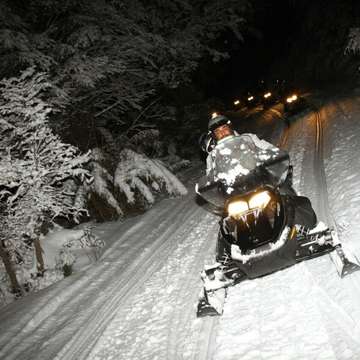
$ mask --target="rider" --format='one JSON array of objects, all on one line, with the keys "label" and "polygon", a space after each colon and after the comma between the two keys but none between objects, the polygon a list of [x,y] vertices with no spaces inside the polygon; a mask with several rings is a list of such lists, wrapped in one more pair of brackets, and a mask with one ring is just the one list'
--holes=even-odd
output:
[{"label": "rider", "polygon": [[208,127],[208,132],[205,137],[201,138],[201,145],[202,149],[208,153],[206,164],[206,175],[209,175],[213,167],[217,155],[217,151],[213,151],[218,148],[218,145],[225,146],[226,148],[226,142],[237,136],[244,138],[248,138],[251,143],[253,143],[257,151],[270,151],[268,150],[275,152],[280,150],[268,142],[264,140],[260,140],[255,134],[248,133],[244,134],[240,134],[234,130],[231,122],[226,116],[217,114],[209,120]]},{"label": "rider", "polygon": [[[244,134],[240,134],[235,131],[230,120],[225,115],[215,115],[209,120],[208,127],[208,133],[200,139],[202,149],[207,152],[206,167],[206,179],[216,181],[216,177],[214,169],[215,165],[222,161],[219,156],[223,157],[227,155],[226,148],[227,142],[231,142],[234,137],[240,137],[247,141],[253,145],[253,150],[260,156],[267,156],[267,154],[280,152],[280,149],[265,140],[261,140],[254,134],[248,133]],[[305,197],[298,196],[292,187],[292,166],[289,165],[286,176],[280,188],[280,193],[288,195],[286,200],[293,203],[296,209],[296,213],[295,218],[306,218],[312,220],[304,222],[299,220],[299,223],[309,228],[313,228],[316,224],[317,220],[309,199]],[[230,176],[224,175],[223,180],[231,180],[234,172],[233,166],[228,169]],[[216,213],[213,209],[209,211]]]}]

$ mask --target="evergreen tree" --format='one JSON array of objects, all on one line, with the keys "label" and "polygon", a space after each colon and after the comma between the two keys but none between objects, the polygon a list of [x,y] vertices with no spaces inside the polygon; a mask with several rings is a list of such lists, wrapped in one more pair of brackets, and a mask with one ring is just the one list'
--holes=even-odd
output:
[{"label": "evergreen tree", "polygon": [[[0,134],[0,199],[4,205],[2,210],[0,235],[1,249],[1,256],[11,279],[13,279],[11,265],[18,267],[22,266],[28,270],[32,267],[31,260],[31,254],[34,249],[37,261],[37,269],[40,274],[44,271],[44,264],[39,239],[40,233],[58,217],[67,217],[76,220],[85,209],[78,207],[75,201],[75,193],[67,192],[66,181],[71,178],[76,178],[82,181],[90,178],[88,171],[83,167],[90,159],[89,154],[79,154],[77,149],[73,146],[63,143],[60,139],[48,126],[48,116],[53,110],[52,105],[41,98],[52,87],[47,80],[46,74],[37,72],[33,68],[29,68],[17,78],[3,79],[0,83],[0,112],[1,120]],[[19,287],[13,281],[13,287]]]}]

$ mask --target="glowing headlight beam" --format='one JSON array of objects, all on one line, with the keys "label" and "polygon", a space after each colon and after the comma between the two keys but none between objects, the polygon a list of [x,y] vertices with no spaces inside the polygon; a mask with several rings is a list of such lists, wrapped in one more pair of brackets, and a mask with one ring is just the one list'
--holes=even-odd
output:
[{"label": "glowing headlight beam", "polygon": [[249,205],[250,209],[257,208],[265,208],[268,204],[270,202],[271,198],[268,192],[266,191],[262,191],[264,192],[261,192],[252,196],[249,201]]},{"label": "glowing headlight beam", "polygon": [[229,216],[235,217],[239,217],[241,214],[247,212],[249,209],[248,204],[246,201],[238,200],[240,201],[235,201],[228,204],[228,212]]},{"label": "glowing headlight beam", "polygon": [[239,105],[240,103],[240,101],[239,100],[235,100],[234,103],[234,105]]},{"label": "glowing headlight beam", "polygon": [[271,92],[267,92],[269,93],[264,94],[264,98],[267,98],[271,96],[272,95]]},{"label": "glowing headlight beam", "polygon": [[297,100],[298,98],[299,97],[295,94],[294,94],[290,97],[288,97],[286,101],[289,103],[290,103]]},{"label": "glowing headlight beam", "polygon": [[248,101],[252,101],[254,98],[255,97],[251,96],[247,98]]}]

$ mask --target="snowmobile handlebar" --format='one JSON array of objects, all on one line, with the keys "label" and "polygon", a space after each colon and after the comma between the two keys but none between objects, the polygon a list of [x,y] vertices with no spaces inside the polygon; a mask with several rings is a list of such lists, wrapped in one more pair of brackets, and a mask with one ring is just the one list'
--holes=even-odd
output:
[{"label": "snowmobile handlebar", "polygon": [[280,163],[284,161],[290,160],[289,154],[284,151],[282,151],[282,153],[280,156],[273,159],[266,160],[258,167],[264,167],[271,166],[275,164]]}]

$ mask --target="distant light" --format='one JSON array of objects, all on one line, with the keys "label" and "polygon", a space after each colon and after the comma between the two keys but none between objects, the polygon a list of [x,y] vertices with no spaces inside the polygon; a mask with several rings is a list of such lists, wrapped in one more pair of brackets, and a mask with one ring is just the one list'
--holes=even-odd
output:
[{"label": "distant light", "polygon": [[271,92],[269,92],[265,94],[264,97],[265,98],[267,98],[271,96],[272,95]]},{"label": "distant light", "polygon": [[217,112],[213,112],[211,117],[214,118],[218,116],[218,113]]},{"label": "distant light", "polygon": [[234,103],[234,105],[236,105],[240,104],[240,101],[239,100],[235,100]]},{"label": "distant light", "polygon": [[289,103],[290,103],[297,100],[298,98],[299,97],[295,94],[294,94],[290,97],[288,97],[286,101]]},{"label": "distant light", "polygon": [[255,98],[253,96],[249,96],[251,97],[247,97],[249,98],[246,100],[251,101]]}]

